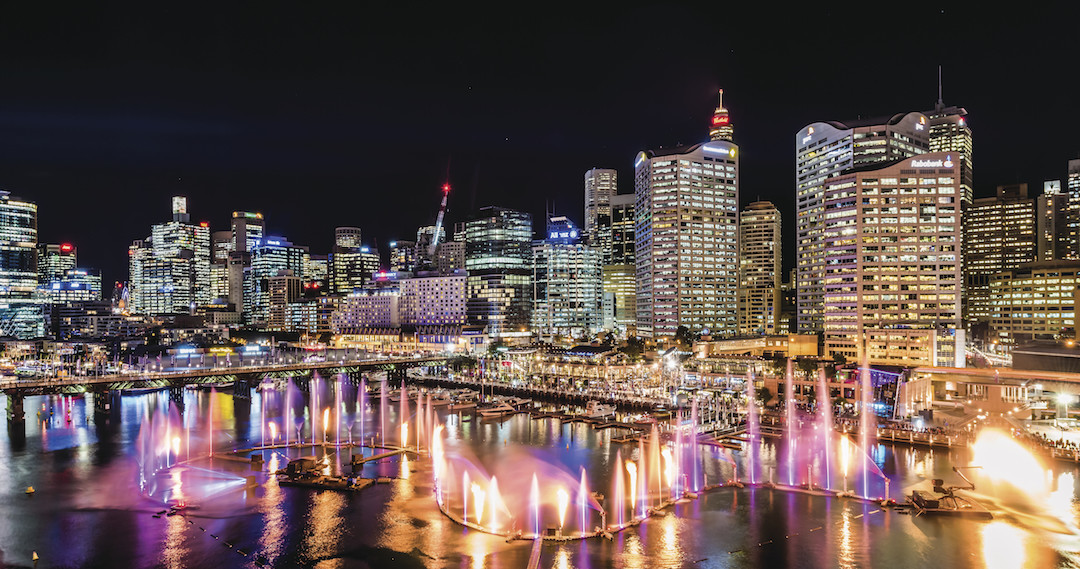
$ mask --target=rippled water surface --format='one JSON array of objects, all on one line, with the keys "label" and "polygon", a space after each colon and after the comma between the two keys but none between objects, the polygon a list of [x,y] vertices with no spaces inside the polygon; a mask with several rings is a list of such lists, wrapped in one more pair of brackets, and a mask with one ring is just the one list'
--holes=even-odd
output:
[{"label": "rippled water surface", "polygon": [[[426,456],[396,457],[363,467],[363,476],[391,479],[354,494],[280,486],[265,472],[282,467],[290,457],[324,453],[312,448],[262,451],[267,463],[257,470],[245,462],[208,458],[209,453],[254,446],[271,438],[268,421],[284,431],[280,393],[235,400],[231,394],[187,391],[183,414],[170,404],[167,392],[123,397],[108,421],[94,418],[89,397],[28,397],[25,434],[9,429],[0,432],[0,566],[32,566],[32,553],[40,555],[39,567],[374,567],[521,568],[527,566],[533,545],[461,528],[438,511],[433,498],[432,469]],[[595,539],[542,546],[540,567],[550,568],[907,567],[1045,568],[1079,566],[1080,538],[1077,534],[1077,468],[1055,463],[1040,469],[1046,491],[1033,493],[975,477],[980,490],[975,494],[999,514],[991,522],[904,515],[865,502],[764,489],[720,488],[674,506],[664,515],[617,534],[612,540]],[[520,415],[496,421],[435,413],[445,425],[447,452],[467,455],[492,469],[519,460],[522,453],[572,474],[585,467],[592,489],[610,495],[616,450],[630,456],[636,446],[612,442],[618,431]],[[956,481],[951,466],[969,464],[972,453],[879,445],[872,458],[892,481],[892,496],[935,477]],[[369,437],[398,427],[397,404],[390,404],[383,418],[376,403],[358,414],[356,404],[345,403],[341,430],[328,437]],[[719,448],[702,447],[704,478],[710,484],[732,477],[732,467]],[[761,451],[760,473],[777,478],[776,448],[767,440]],[[302,394],[296,393],[296,423],[304,440],[312,439]],[[190,507],[178,516],[159,515],[169,504],[183,503]],[[171,448],[164,459],[147,458],[154,444]],[[332,456],[335,471],[349,462],[349,449]],[[743,456],[733,453],[740,470],[746,468]],[[153,460],[181,464],[162,469]]]}]

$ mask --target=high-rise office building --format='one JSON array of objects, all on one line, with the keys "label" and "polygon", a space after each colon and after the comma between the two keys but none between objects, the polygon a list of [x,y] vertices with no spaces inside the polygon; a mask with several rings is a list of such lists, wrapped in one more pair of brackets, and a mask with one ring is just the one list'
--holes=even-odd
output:
[{"label": "high-rise office building", "polygon": [[742,211],[739,222],[739,258],[738,313],[738,331],[740,335],[769,335],[777,333],[778,319],[780,311],[781,277],[781,214],[771,202],[757,200]]},{"label": "high-rise office building", "polygon": [[245,320],[251,324],[264,326],[269,324],[271,299],[271,278],[281,275],[295,276],[303,274],[303,258],[308,248],[295,245],[283,237],[266,236],[257,243],[251,251],[251,264],[245,283],[246,288],[244,297],[247,304],[244,309]]},{"label": "high-rise office building", "polygon": [[380,262],[377,253],[362,244],[361,239],[361,229],[353,227],[337,227],[335,231],[335,244],[332,252],[329,257],[330,287],[331,294],[346,294],[365,285],[379,269]]},{"label": "high-rise office building", "polygon": [[1028,197],[1027,183],[1008,186],[997,186],[996,196],[975,199],[963,213],[964,298],[963,305],[965,322],[989,321],[992,311],[990,292],[990,281],[997,274],[1037,260],[1038,246],[1035,199]]},{"label": "high-rise office building", "polygon": [[795,134],[795,150],[796,164],[795,183],[796,193],[797,309],[798,329],[801,334],[822,332],[826,266],[823,231],[831,222],[823,200],[827,181],[847,170],[886,163],[924,153],[929,150],[929,118],[922,113],[911,112],[886,118],[841,122],[833,121],[812,123]]},{"label": "high-rise office building", "polygon": [[1070,159],[1067,164],[1066,190],[1067,194],[1064,217],[1065,221],[1065,226],[1060,237],[1063,243],[1064,250],[1062,260],[1080,260],[1080,159]]},{"label": "high-rise office building", "polygon": [[4,251],[0,259],[0,333],[22,339],[42,337],[45,333],[44,304],[36,291],[38,284],[37,259],[37,207],[35,203],[11,196],[10,192],[0,190],[0,250]]},{"label": "high-rise office building", "polygon": [[211,298],[211,277],[210,272],[211,258],[210,231],[207,223],[191,224],[186,198],[178,196],[172,199],[172,221],[152,225],[150,238],[135,241],[129,249],[130,293],[130,311],[139,314],[156,314],[187,313],[195,306],[210,304]]},{"label": "high-rise office building", "polygon": [[436,256],[433,268],[441,275],[451,275],[465,270],[465,260],[466,244],[462,241],[446,241],[438,244]]},{"label": "high-rise office building", "polygon": [[232,244],[229,252],[228,269],[228,300],[241,315],[246,319],[244,312],[253,303],[252,299],[246,297],[247,291],[253,290],[247,283],[249,278],[247,274],[251,266],[251,252],[262,239],[264,234],[265,224],[262,214],[255,212],[237,212],[232,213],[231,223],[232,237]]},{"label": "high-rise office building", "polygon": [[59,244],[38,243],[37,248],[37,260],[38,282],[43,285],[62,279],[66,271],[77,268],[77,251],[75,246],[69,243]]},{"label": "high-rise office building", "polygon": [[584,231],[586,244],[595,248],[605,255],[604,260],[605,264],[610,263],[611,223],[611,200],[617,193],[617,171],[613,169],[593,168],[586,172],[584,178],[585,214]]},{"label": "high-rise office building", "polygon": [[418,228],[415,241],[416,245],[416,253],[417,265],[426,268],[434,265],[434,256],[432,255],[431,246],[433,241],[436,237],[436,231],[438,237],[437,244],[442,243],[446,241],[446,228],[443,226],[436,228],[435,224]]},{"label": "high-rise office building", "polygon": [[413,272],[416,268],[418,259],[416,245],[416,241],[393,241],[389,243],[390,251],[390,257],[389,270],[395,272]]},{"label": "high-rise office building", "polygon": [[581,242],[581,234],[575,225],[563,215],[548,218],[546,238],[538,241],[533,245],[533,287],[532,329],[540,338],[551,340],[557,336],[576,338],[584,335],[590,338],[602,328],[601,302],[602,290],[600,251]]},{"label": "high-rise office building", "polygon": [[925,113],[929,120],[929,152],[946,152],[950,154],[959,171],[961,187],[962,208],[971,204],[973,199],[973,141],[972,132],[968,124],[966,108],[952,106],[945,106],[941,96],[940,77],[938,99],[933,109]]},{"label": "high-rise office building", "polygon": [[68,270],[59,278],[43,284],[39,287],[44,293],[47,302],[51,304],[60,304],[72,302],[93,301],[98,301],[102,299],[102,284],[100,272],[93,269],[74,268]]},{"label": "high-rise office building", "polygon": [[317,296],[321,296],[329,293],[329,259],[328,255],[320,255],[306,254],[303,259],[303,271],[301,275],[303,291],[304,296],[312,297]]},{"label": "high-rise office building", "polygon": [[470,324],[484,326],[489,337],[495,339],[528,338],[532,300],[532,218],[528,213],[490,206],[481,209],[465,223],[465,266],[468,273],[468,292],[467,311]]},{"label": "high-rise office building", "polygon": [[992,302],[990,333],[993,340],[1003,344],[1016,344],[1034,340],[1048,340],[1075,334],[1077,310],[1080,304],[1080,261],[1054,261],[1033,263],[1008,270],[993,276],[989,285]]},{"label": "high-rise office building", "polygon": [[636,335],[636,284],[634,216],[635,194],[617,194],[611,197],[611,253],[601,252],[605,260],[602,270],[603,289],[602,310],[604,316],[603,325],[605,329],[615,331],[623,336]]},{"label": "high-rise office building", "polygon": [[841,355],[854,362],[903,366],[936,365],[963,367],[965,331],[962,326],[960,297],[961,287],[961,214],[959,169],[947,153],[931,153],[888,163],[877,168],[863,167],[826,179],[820,200],[827,222],[820,229],[823,251],[824,342],[826,355]]},{"label": "high-rise office building", "polygon": [[635,161],[635,241],[637,335],[644,338],[672,338],[681,325],[692,332],[726,336],[736,335],[737,225],[739,194],[738,146],[724,139],[685,147],[640,152]]},{"label": "high-rise office building", "polygon": [[289,314],[289,304],[294,302],[300,298],[302,288],[301,283],[301,277],[288,270],[278,271],[278,274],[267,279],[268,296],[268,317],[266,326],[268,330],[277,331],[289,330],[291,325]]},{"label": "high-rise office building", "polygon": [[1075,258],[1075,248],[1070,244],[1068,226],[1069,202],[1069,194],[1062,191],[1060,180],[1044,181],[1043,193],[1036,198],[1036,226],[1038,242],[1038,261],[1043,262],[1071,259],[1070,254]]}]

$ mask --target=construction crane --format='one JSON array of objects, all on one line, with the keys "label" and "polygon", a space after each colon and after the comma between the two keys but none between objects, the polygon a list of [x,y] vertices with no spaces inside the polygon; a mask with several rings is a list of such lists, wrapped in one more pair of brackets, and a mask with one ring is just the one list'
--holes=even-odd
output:
[{"label": "construction crane", "polygon": [[435,227],[434,232],[428,251],[428,257],[433,260],[435,259],[436,251],[439,241],[439,237],[442,227],[447,206],[448,196],[451,189],[451,185],[447,182],[442,185],[443,196]]}]

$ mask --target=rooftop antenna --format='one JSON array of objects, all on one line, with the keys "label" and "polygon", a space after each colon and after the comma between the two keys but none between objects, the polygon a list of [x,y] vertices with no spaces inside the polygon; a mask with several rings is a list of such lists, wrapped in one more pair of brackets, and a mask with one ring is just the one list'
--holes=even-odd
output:
[{"label": "rooftop antenna", "polygon": [[938,90],[937,109],[940,109],[944,107],[943,103],[942,92],[942,85],[941,64],[938,67]]}]

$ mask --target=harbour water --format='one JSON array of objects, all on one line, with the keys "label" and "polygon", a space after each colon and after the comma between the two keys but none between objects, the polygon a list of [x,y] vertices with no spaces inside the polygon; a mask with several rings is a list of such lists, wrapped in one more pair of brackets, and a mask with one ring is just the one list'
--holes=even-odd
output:
[{"label": "harbour water", "polygon": [[[431,461],[426,453],[403,455],[363,466],[362,476],[391,479],[354,493],[280,487],[267,471],[283,468],[290,457],[330,454],[331,470],[348,473],[349,454],[360,449],[312,447],[260,451],[267,462],[259,469],[219,456],[231,450],[281,441],[285,429],[305,440],[346,440],[397,434],[399,405],[356,404],[355,390],[341,401],[316,388],[317,395],[341,412],[330,429],[313,428],[307,393],[292,393],[293,426],[281,408],[285,392],[256,391],[251,399],[234,398],[232,394],[189,390],[180,414],[165,392],[124,396],[108,421],[96,420],[88,397],[28,397],[25,436],[0,430],[0,567],[32,566],[32,554],[41,556],[36,567],[350,567],[521,568],[527,566],[533,545],[462,527],[441,513],[434,499]],[[758,488],[723,487],[704,492],[612,537],[543,545],[540,568],[913,567],[1080,567],[1078,468],[1064,463],[1035,467],[1043,489],[1019,488],[975,472],[976,496],[996,512],[993,522],[901,514],[866,501]],[[610,496],[618,453],[626,459],[638,452],[637,444],[612,442],[618,431],[523,415],[488,421],[472,414],[451,415],[437,407],[431,412],[444,427],[446,451],[509,474],[506,485],[521,483],[512,465],[545,464],[574,475],[584,469],[593,489]],[[878,443],[869,456],[890,480],[893,498],[936,477],[958,482],[951,468],[972,463],[971,449],[934,450]],[[763,479],[781,478],[784,449],[780,441],[765,438],[758,448],[755,469],[748,470],[745,453],[701,445],[699,463],[705,483],[712,485],[748,471]],[[150,440],[162,441],[173,450],[152,457],[147,451]],[[187,506],[175,516],[165,513],[175,503]],[[325,405],[320,401],[314,405],[316,425]]]}]

